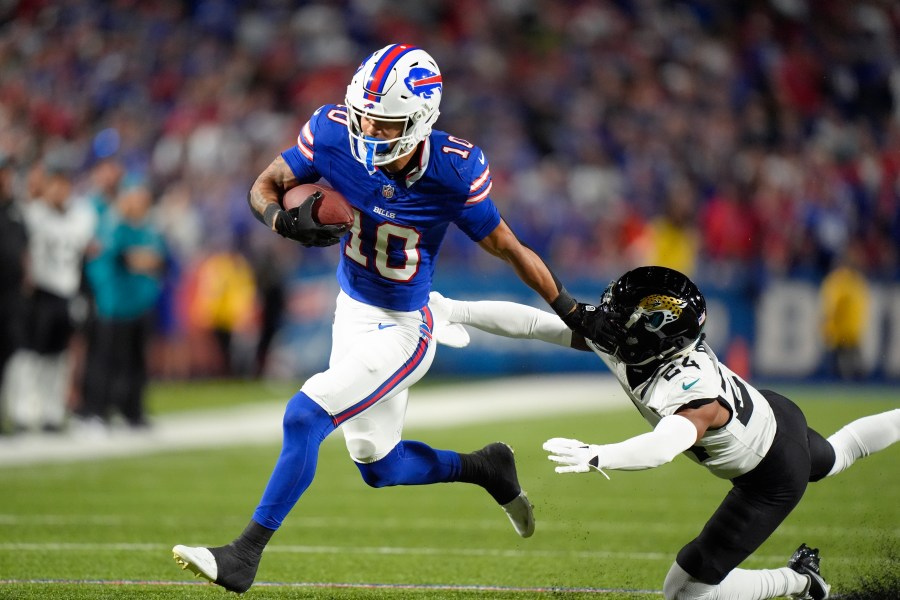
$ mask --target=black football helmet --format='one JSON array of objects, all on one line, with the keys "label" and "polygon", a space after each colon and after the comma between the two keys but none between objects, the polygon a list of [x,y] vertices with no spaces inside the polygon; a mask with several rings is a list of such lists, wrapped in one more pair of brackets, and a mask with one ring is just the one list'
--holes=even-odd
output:
[{"label": "black football helmet", "polygon": [[656,360],[666,359],[691,346],[699,339],[706,317],[706,305],[704,297],[695,284],[685,275],[675,270],[659,266],[645,266],[631,270],[609,285],[600,303],[616,323],[609,329],[613,338],[607,344],[610,348],[609,353],[628,365],[644,365]]}]

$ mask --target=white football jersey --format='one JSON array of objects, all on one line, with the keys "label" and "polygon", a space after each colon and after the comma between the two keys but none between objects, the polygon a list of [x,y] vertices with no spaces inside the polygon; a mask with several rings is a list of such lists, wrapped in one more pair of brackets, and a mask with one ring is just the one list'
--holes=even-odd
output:
[{"label": "white football jersey", "polygon": [[29,239],[29,248],[33,282],[37,287],[64,298],[74,297],[80,287],[82,262],[87,246],[93,237],[96,225],[96,212],[85,202],[74,199],[68,203],[63,211],[56,210],[43,201],[38,199],[27,202],[23,208]]},{"label": "white football jersey", "polygon": [[642,380],[635,377],[634,367],[627,366],[588,342],[590,346],[611,369],[638,410],[653,427],[665,416],[671,415],[684,406],[703,405],[712,398],[730,411],[731,417],[726,425],[717,429],[709,429],[694,447],[685,452],[687,456],[721,478],[731,479],[750,471],[761,461],[771,446],[776,430],[776,422],[770,405],[760,392],[718,361],[711,349],[704,343],[699,343],[686,355],[662,364],[648,377]]}]

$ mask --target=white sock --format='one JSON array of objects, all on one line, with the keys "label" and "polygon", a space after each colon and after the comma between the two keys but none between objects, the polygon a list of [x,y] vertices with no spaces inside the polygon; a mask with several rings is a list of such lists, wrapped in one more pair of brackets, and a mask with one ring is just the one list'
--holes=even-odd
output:
[{"label": "white sock", "polygon": [[848,424],[827,439],[834,449],[836,457],[834,465],[827,476],[831,476],[846,470],[857,460],[884,449],[900,440],[900,409],[895,409],[887,412],[862,418]]},{"label": "white sock", "polygon": [[717,600],[763,600],[804,593],[809,585],[809,578],[796,572],[790,568],[784,567],[779,569],[769,570],[754,570],[734,569],[718,586]]},{"label": "white sock", "polygon": [[15,425],[25,427],[34,427],[38,424],[40,400],[39,355],[32,351],[19,349],[11,358],[6,370],[6,390],[7,408],[9,420]]},{"label": "white sock", "polygon": [[810,582],[808,578],[786,567],[772,570],[753,570],[733,569],[719,585],[712,585],[699,582],[684,571],[678,564],[674,562],[665,580],[664,593],[666,600],[766,600],[791,595],[797,595],[805,593]]},{"label": "white sock", "polygon": [[59,427],[64,426],[71,374],[69,352],[67,350],[57,354],[40,356],[39,364],[42,392],[40,404],[41,424]]}]

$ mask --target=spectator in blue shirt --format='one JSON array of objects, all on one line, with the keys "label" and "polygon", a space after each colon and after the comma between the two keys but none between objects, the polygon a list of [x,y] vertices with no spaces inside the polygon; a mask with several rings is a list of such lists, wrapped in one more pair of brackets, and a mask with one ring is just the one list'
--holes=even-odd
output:
[{"label": "spectator in blue shirt", "polygon": [[117,410],[131,427],[147,426],[143,403],[143,396],[147,378],[146,346],[152,331],[154,309],[161,290],[165,252],[162,235],[147,217],[153,201],[149,188],[138,186],[126,190],[118,196],[106,226],[98,230],[99,253],[93,260],[88,271],[90,284],[95,300],[95,320],[89,329],[81,417],[97,424],[106,425],[113,410]]}]

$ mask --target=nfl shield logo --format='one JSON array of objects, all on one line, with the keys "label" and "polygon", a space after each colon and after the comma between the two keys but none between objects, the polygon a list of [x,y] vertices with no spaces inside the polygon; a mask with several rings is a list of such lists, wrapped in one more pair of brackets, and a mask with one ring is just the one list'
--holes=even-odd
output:
[{"label": "nfl shield logo", "polygon": [[382,185],[382,196],[386,199],[390,199],[394,197],[395,191],[394,187],[390,184]]}]

